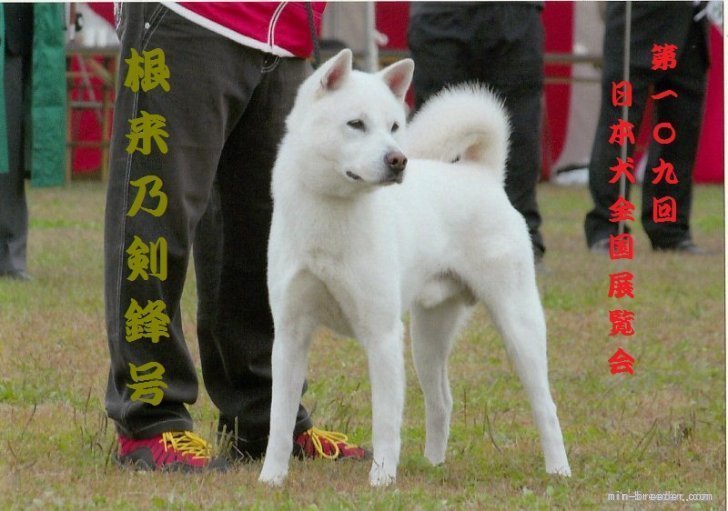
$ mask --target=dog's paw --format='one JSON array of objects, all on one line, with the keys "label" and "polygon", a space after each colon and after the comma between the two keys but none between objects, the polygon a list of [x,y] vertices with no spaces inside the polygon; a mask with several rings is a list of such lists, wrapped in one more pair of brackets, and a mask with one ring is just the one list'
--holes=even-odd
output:
[{"label": "dog's paw", "polygon": [[377,464],[373,464],[369,475],[370,485],[373,487],[386,487],[391,485],[396,482],[396,473],[385,470]]},{"label": "dog's paw", "polygon": [[571,470],[568,464],[559,466],[551,467],[547,467],[546,472],[549,474],[558,475],[566,477],[571,477]]},{"label": "dog's paw", "polygon": [[258,479],[259,483],[268,485],[269,486],[281,486],[284,482],[287,476],[287,472],[274,471],[266,470],[264,467]]},{"label": "dog's paw", "polygon": [[445,455],[445,450],[440,448],[429,448],[429,447],[425,449],[424,455],[427,460],[434,466],[436,466],[444,464],[446,456]]}]

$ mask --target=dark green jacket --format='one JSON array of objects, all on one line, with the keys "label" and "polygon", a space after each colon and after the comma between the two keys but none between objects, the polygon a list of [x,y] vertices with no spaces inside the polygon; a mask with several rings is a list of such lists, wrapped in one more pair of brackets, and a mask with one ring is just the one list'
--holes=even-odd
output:
[{"label": "dark green jacket", "polygon": [[[62,185],[65,180],[66,148],[66,100],[67,94],[64,19],[64,3],[36,3],[34,7],[34,29],[32,59],[32,67],[29,104],[29,117],[26,154],[30,156],[25,159],[34,186],[51,186]],[[4,66],[5,50],[4,46],[5,36],[4,10],[0,3],[0,173],[8,173],[8,156],[4,86]]]}]

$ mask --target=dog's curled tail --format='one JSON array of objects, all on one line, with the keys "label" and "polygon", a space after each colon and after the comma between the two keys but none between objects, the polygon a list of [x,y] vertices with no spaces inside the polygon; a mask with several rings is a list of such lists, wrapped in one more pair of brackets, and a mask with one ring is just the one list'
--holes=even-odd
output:
[{"label": "dog's curled tail", "polygon": [[408,127],[404,153],[411,158],[431,159],[449,162],[468,161],[484,166],[497,173],[502,181],[508,152],[508,144],[510,129],[508,117],[502,102],[495,94],[483,85],[471,83],[447,88],[431,98],[414,117]]}]

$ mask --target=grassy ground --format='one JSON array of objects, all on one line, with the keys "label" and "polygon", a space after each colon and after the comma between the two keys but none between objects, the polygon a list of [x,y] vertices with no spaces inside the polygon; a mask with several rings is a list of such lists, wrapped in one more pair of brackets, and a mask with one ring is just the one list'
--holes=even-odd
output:
[{"label": "grassy ground", "polygon": [[[260,464],[245,466],[223,475],[148,474],[119,471],[109,460],[114,444],[113,428],[104,417],[103,400],[108,361],[103,315],[102,260],[103,187],[94,183],[78,183],[64,189],[31,190],[30,283],[0,282],[0,509],[382,509],[725,509],[725,394],[724,243],[723,188],[698,186],[694,203],[694,234],[698,244],[716,253],[700,258],[650,252],[645,234],[636,228],[637,254],[633,262],[617,263],[585,251],[581,224],[589,204],[586,190],[542,186],[539,191],[545,219],[549,271],[538,276],[549,325],[550,375],[574,475],[570,480],[545,475],[538,439],[525,398],[487,314],[479,309],[461,339],[451,360],[454,412],[447,464],[432,468],[423,459],[423,406],[410,361],[401,468],[396,488],[372,491],[367,484],[368,465],[359,463],[293,462],[290,481],[280,491],[263,488],[255,483]],[[313,347],[307,403],[318,425],[345,430],[356,440],[368,442],[370,423],[369,394],[363,351],[353,342],[322,334]],[[607,493],[646,493],[712,494],[711,503],[609,502]],[[635,310],[637,334],[632,338],[609,338],[608,310],[616,304]],[[607,298],[608,274],[625,268],[635,274],[636,299],[628,301]],[[607,360],[621,344],[637,359],[634,376],[610,375]],[[212,437],[215,410],[204,391],[192,410],[201,434]],[[194,334],[194,286],[188,285],[184,298],[184,325],[194,357],[199,363]]]}]

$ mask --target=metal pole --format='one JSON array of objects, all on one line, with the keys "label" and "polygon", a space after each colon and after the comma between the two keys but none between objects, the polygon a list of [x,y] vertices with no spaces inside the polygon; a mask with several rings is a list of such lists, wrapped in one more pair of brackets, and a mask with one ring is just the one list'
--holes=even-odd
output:
[{"label": "metal pole", "polygon": [[[630,52],[631,30],[631,0],[627,0],[625,7],[625,21],[624,44],[623,67],[623,76],[626,83],[630,82],[630,64],[631,56]],[[626,198],[626,175],[621,173],[619,183],[619,195]],[[622,119],[628,123],[629,113],[627,103],[625,101],[622,106]],[[627,142],[621,146],[621,158],[626,163],[628,151],[628,141],[624,141]],[[621,219],[618,224],[618,233],[623,234],[625,230],[625,220]]]},{"label": "metal pole", "polygon": [[379,67],[378,47],[376,41],[376,26],[375,3],[374,1],[366,2],[365,21],[365,26],[366,62],[365,60],[366,71],[371,72],[377,71]]}]

